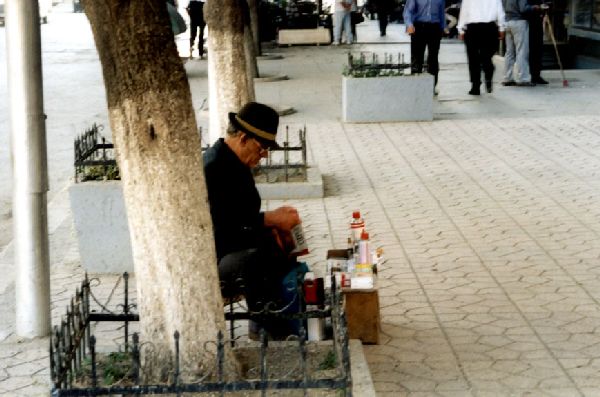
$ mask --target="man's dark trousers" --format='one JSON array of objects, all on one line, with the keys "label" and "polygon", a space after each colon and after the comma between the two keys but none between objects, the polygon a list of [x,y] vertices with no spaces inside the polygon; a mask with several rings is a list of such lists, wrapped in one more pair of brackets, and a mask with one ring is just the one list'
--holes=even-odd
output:
[{"label": "man's dark trousers", "polygon": [[468,59],[470,79],[473,86],[478,88],[481,83],[481,69],[483,69],[486,82],[491,82],[493,77],[494,67],[492,60],[493,55],[498,51],[498,26],[493,22],[488,23],[472,23],[467,25],[464,38]]},{"label": "man's dark trousers", "polygon": [[427,47],[428,51],[427,67],[427,71],[434,76],[434,85],[437,85],[439,69],[438,55],[442,33],[441,27],[439,23],[432,23],[414,22],[415,31],[411,36],[411,73],[422,73],[423,69],[425,48]]},{"label": "man's dark trousers", "polygon": [[382,10],[377,12],[379,24],[379,27],[381,36],[382,36],[386,35],[386,31],[388,23],[389,16],[387,12]]},{"label": "man's dark trousers", "polygon": [[542,16],[538,14],[534,14],[528,19],[529,23],[529,63],[532,82],[534,82],[541,79],[542,62],[543,52],[543,21]]},{"label": "man's dark trousers", "polygon": [[204,49],[203,50],[204,42],[203,44],[204,29],[206,25],[203,16],[203,7],[204,3],[198,1],[198,2],[189,2],[190,28],[190,49],[192,48],[197,34],[198,34],[198,44],[199,56],[202,57]]}]

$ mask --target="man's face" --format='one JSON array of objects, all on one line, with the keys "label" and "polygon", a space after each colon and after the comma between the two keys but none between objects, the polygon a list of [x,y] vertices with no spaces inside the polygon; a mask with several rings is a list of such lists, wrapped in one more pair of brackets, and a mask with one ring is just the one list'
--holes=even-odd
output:
[{"label": "man's face", "polygon": [[242,140],[243,149],[240,157],[241,161],[250,168],[253,168],[257,166],[262,158],[266,158],[268,155],[268,147],[267,147],[255,138],[247,134]]}]

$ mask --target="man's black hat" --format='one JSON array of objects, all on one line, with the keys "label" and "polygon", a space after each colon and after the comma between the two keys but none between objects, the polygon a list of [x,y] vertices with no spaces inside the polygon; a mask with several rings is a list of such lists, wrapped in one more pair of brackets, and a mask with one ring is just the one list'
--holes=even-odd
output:
[{"label": "man's black hat", "polygon": [[279,115],[275,110],[268,106],[257,102],[249,102],[242,107],[238,113],[229,112],[229,119],[236,128],[248,134],[257,139],[262,143],[271,148],[278,148],[279,146],[276,141],[277,128],[278,128]]}]

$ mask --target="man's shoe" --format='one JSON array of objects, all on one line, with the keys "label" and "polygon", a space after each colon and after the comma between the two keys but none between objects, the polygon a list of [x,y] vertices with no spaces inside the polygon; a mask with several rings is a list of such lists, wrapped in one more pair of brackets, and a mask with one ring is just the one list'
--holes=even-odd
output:
[{"label": "man's shoe", "polygon": [[513,81],[504,81],[500,84],[503,86],[514,86],[517,84]]},{"label": "man's shoe", "polygon": [[531,82],[520,82],[516,83],[516,86],[521,87],[531,87],[535,86],[535,84]]},{"label": "man's shoe", "polygon": [[469,92],[468,91],[469,95],[480,95],[480,91],[479,87],[473,87]]},{"label": "man's shoe", "polygon": [[549,84],[548,81],[547,81],[540,77],[532,79],[532,83],[535,83],[537,85],[544,85]]},{"label": "man's shoe", "polygon": [[486,81],[486,83],[485,84],[487,93],[492,93],[493,89],[492,81]]}]

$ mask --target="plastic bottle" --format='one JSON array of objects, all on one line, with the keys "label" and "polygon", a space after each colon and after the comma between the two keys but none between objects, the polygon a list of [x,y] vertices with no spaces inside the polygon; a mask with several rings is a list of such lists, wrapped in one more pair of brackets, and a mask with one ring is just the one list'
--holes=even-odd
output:
[{"label": "plastic bottle", "polygon": [[352,215],[352,219],[350,223],[351,235],[352,238],[355,243],[359,241],[361,237],[361,235],[364,230],[365,226],[365,222],[361,216],[360,211],[354,211]]},{"label": "plastic bottle", "polygon": [[360,235],[360,239],[358,243],[358,264],[371,264],[371,257],[369,243],[369,235],[364,229]]}]

